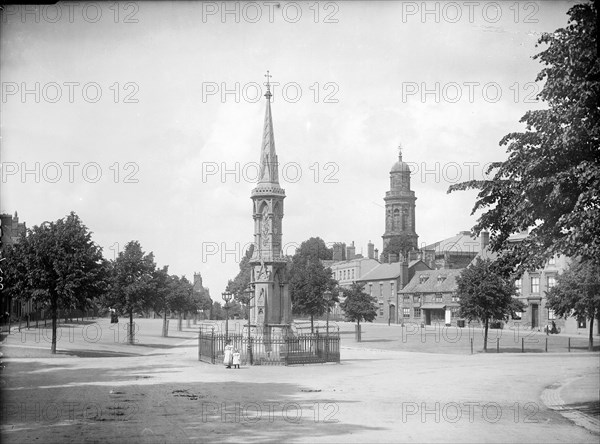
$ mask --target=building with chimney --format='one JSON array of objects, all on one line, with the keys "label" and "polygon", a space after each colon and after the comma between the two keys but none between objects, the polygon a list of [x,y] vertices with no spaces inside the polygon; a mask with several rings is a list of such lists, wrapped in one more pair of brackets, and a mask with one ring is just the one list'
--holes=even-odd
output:
[{"label": "building with chimney", "polygon": [[444,325],[457,325],[458,318],[459,299],[456,293],[457,287],[456,279],[461,273],[462,269],[438,269],[436,270],[421,270],[414,275],[406,286],[399,291],[399,298],[401,323],[413,322],[425,325],[439,324]]},{"label": "building with chimney", "polygon": [[252,269],[251,273],[255,294],[251,314],[251,320],[259,333],[270,334],[272,327],[288,328],[292,321],[291,303],[286,272],[286,260],[282,250],[282,222],[284,211],[285,190],[280,187],[278,176],[278,161],[275,145],[271,108],[270,76],[267,71],[266,111],[264,120],[258,183],[251,193],[254,225],[254,250],[250,262]]},{"label": "building with chimney", "polygon": [[433,243],[422,248],[417,252],[412,252],[408,255],[410,259],[418,257],[428,264],[433,269],[457,269],[466,268],[487,244],[487,240],[482,238],[482,236],[490,236],[484,232],[479,238],[472,237],[471,231],[462,231],[454,236]]},{"label": "building with chimney", "polygon": [[[574,334],[585,336],[589,335],[589,325],[590,319],[569,317],[565,319],[557,317],[551,309],[547,307],[547,299],[546,292],[556,285],[558,275],[568,269],[571,259],[563,255],[556,255],[548,260],[544,266],[538,269],[526,271],[520,276],[515,278],[515,284],[517,291],[516,297],[525,305],[525,310],[519,313],[507,323],[510,329],[517,330],[527,330],[544,331],[545,327],[555,322],[556,326],[561,329],[561,333]],[[477,258],[495,260],[498,254],[491,251],[486,243],[490,236],[485,232],[486,241],[480,254],[472,262],[476,262]],[[528,235],[526,231],[509,236],[508,241],[512,243],[521,242]],[[600,335],[600,323],[598,323],[593,334]]]},{"label": "building with chimney", "polygon": [[364,285],[364,292],[377,299],[378,307],[377,316],[374,321],[380,323],[400,323],[399,312],[399,295],[398,291],[405,287],[414,275],[424,270],[431,270],[422,260],[416,260],[409,262],[404,260],[400,262],[380,263],[355,281]]}]

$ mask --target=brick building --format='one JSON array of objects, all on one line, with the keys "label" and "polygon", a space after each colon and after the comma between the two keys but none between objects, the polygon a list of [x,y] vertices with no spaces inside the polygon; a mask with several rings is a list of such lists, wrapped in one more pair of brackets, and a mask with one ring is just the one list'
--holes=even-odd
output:
[{"label": "brick building", "polygon": [[[543,331],[544,327],[554,322],[560,328],[563,333],[589,335],[589,319],[578,319],[571,317],[564,319],[558,318],[547,306],[546,292],[556,285],[558,275],[562,273],[569,267],[570,261],[568,257],[562,255],[551,258],[541,269],[524,272],[522,276],[514,280],[517,288],[517,296],[525,305],[525,310],[508,323],[510,327],[531,330]],[[521,242],[528,234],[524,232],[510,236],[509,242]],[[486,248],[478,257],[496,259],[496,254],[492,253]],[[600,324],[594,334],[600,335]]]},{"label": "brick building", "polygon": [[405,261],[380,264],[367,273],[362,277],[356,280],[357,283],[364,284],[364,291],[371,296],[376,298],[378,302],[378,309],[377,316],[374,322],[387,323],[399,323],[399,295],[398,291],[408,284],[414,274],[430,269],[423,261],[416,260],[409,263]]},{"label": "brick building", "polygon": [[416,272],[408,284],[399,291],[399,301],[401,322],[409,322],[422,323],[426,325],[440,324],[445,325],[455,325],[458,318],[459,299],[456,293],[457,286],[456,279],[461,273],[462,269],[440,269],[436,270],[423,270]]}]

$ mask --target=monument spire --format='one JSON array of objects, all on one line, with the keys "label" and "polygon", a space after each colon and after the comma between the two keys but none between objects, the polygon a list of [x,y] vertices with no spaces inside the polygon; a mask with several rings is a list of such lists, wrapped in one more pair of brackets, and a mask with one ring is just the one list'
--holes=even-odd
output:
[{"label": "monument spire", "polygon": [[287,328],[291,322],[291,301],[286,268],[287,262],[282,249],[282,222],[284,211],[285,190],[279,186],[278,177],[278,163],[275,145],[270,103],[272,95],[270,89],[270,75],[268,70],[265,84],[267,88],[265,95],[267,102],[264,122],[258,183],[252,191],[254,228],[254,250],[253,255],[250,259],[250,264],[253,268],[251,274],[255,294],[254,299],[255,303],[250,317],[258,330],[268,335],[272,327]]},{"label": "monument spire", "polygon": [[278,177],[278,162],[276,153],[274,135],[270,103],[272,95],[270,91],[270,78],[271,76],[268,70],[266,76],[267,80],[265,84],[267,88],[265,95],[267,100],[265,116],[263,128],[263,134],[258,184],[266,184],[279,186]]}]

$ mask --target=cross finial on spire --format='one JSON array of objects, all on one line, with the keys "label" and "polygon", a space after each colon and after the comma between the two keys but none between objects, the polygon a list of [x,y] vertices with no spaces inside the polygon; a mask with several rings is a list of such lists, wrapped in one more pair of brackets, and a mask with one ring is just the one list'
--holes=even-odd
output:
[{"label": "cross finial on spire", "polygon": [[398,150],[399,160],[402,161],[402,150],[403,148],[401,143],[399,143],[398,148]]},{"label": "cross finial on spire", "polygon": [[267,70],[267,74],[263,75],[267,78],[267,82],[265,84],[267,88],[267,93],[266,91],[265,98],[266,96],[269,101],[272,95],[270,91],[270,77],[273,77],[269,74],[269,70]]}]

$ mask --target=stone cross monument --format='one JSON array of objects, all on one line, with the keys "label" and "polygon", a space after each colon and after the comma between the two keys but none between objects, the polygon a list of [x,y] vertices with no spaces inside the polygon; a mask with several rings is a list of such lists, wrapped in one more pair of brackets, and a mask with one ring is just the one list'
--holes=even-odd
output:
[{"label": "stone cross monument", "polygon": [[258,182],[251,194],[253,205],[254,233],[254,252],[249,264],[253,267],[251,279],[254,284],[254,302],[251,315],[251,322],[256,325],[258,333],[269,334],[274,326],[286,330],[291,323],[291,301],[286,273],[286,261],[282,249],[282,222],[284,205],[285,191],[280,187],[278,179],[278,163],[275,145],[270,100],[272,96],[270,90],[269,73],[267,70],[266,112],[264,122],[259,174]]}]

